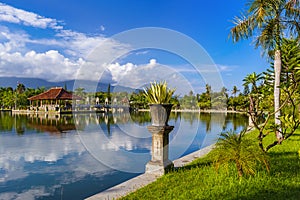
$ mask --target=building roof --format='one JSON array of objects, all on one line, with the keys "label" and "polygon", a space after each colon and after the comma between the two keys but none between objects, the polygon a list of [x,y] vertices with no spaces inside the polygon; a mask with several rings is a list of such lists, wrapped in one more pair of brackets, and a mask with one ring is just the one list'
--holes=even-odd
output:
[{"label": "building roof", "polygon": [[61,87],[54,87],[56,88],[52,88],[43,93],[33,96],[27,99],[32,100],[68,100],[77,99],[81,99],[81,97],[74,95],[70,92],[67,91]]}]

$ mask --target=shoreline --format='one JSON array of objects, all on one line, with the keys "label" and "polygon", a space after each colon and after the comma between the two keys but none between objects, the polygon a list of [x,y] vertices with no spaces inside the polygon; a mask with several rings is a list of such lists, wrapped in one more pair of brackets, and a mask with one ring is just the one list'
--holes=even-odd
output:
[{"label": "shoreline", "polygon": [[[125,196],[136,191],[137,190],[155,181],[159,178],[162,177],[157,175],[148,173],[145,173],[130,179],[121,183],[89,197],[85,198],[85,200],[104,200],[117,199]],[[210,145],[189,154],[172,161],[174,165],[174,168],[179,168],[184,166],[190,163],[199,158],[203,157],[209,153],[210,151],[214,149],[216,143],[214,143]],[[251,131],[255,128],[253,127],[247,127],[247,132]]]},{"label": "shoreline", "polygon": [[[160,176],[153,174],[147,173],[145,173],[138,176],[121,183],[117,185],[107,189],[101,192],[86,198],[85,200],[104,200],[117,199],[125,196],[157,180]],[[177,159],[173,161],[174,167],[177,168],[182,167],[201,157],[205,156],[207,154],[215,147],[215,144],[213,144],[196,151]]]},{"label": "shoreline", "polygon": [[[246,112],[242,111],[226,110],[220,110],[212,109],[208,110],[192,109],[183,109],[178,110],[172,109],[171,112],[179,112],[196,113],[245,113],[246,115]],[[137,111],[144,112],[148,112],[151,110],[149,109],[140,109]]]},{"label": "shoreline", "polygon": [[[85,113],[89,114],[90,113],[103,113],[106,111],[98,110],[100,111],[90,110],[82,110],[56,111],[47,111],[41,110],[37,111],[31,110],[17,110],[1,109],[0,112],[11,112],[17,114],[65,114],[80,113],[84,114]],[[217,110],[213,109],[209,110],[203,110],[197,109],[199,110],[194,109],[190,109],[174,110],[174,109],[170,111],[174,113],[180,112],[181,113],[236,113],[245,114],[247,113],[243,111],[225,110]],[[138,109],[138,112],[148,112],[151,110],[149,109]]]}]

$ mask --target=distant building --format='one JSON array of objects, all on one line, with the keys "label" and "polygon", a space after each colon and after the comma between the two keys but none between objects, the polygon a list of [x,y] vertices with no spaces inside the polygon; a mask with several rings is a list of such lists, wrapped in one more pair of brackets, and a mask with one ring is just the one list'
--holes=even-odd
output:
[{"label": "distant building", "polygon": [[81,100],[81,97],[74,95],[70,92],[67,91],[61,87],[56,87],[50,89],[43,93],[33,96],[27,99],[31,102],[30,103],[31,108],[36,109],[42,111],[46,111],[46,112],[51,110],[54,111],[58,111],[60,110],[60,106],[63,106],[65,110],[66,109],[71,109],[72,103],[71,105],[71,100]]}]

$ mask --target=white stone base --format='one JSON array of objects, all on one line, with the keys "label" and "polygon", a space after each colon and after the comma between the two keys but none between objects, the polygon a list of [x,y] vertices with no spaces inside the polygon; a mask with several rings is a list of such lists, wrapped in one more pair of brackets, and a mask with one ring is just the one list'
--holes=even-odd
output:
[{"label": "white stone base", "polygon": [[164,163],[158,162],[149,161],[146,165],[146,168],[145,173],[155,174],[156,175],[161,176],[165,174],[166,170],[174,166],[173,162],[169,160],[166,160]]}]

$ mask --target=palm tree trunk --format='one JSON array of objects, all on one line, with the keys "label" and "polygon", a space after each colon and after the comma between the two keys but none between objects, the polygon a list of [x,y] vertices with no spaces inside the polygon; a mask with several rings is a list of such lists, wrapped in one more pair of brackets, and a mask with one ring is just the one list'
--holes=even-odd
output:
[{"label": "palm tree trunk", "polygon": [[275,122],[275,126],[277,127],[276,132],[276,136],[279,143],[283,140],[283,136],[281,132],[281,122],[279,118],[281,116],[280,105],[280,83],[281,65],[281,54],[280,50],[276,50],[275,52],[274,69],[275,74],[274,89],[274,98]]},{"label": "palm tree trunk", "polygon": [[236,163],[236,167],[238,172],[238,176],[241,177],[243,176],[243,170],[241,165],[237,160]]}]

